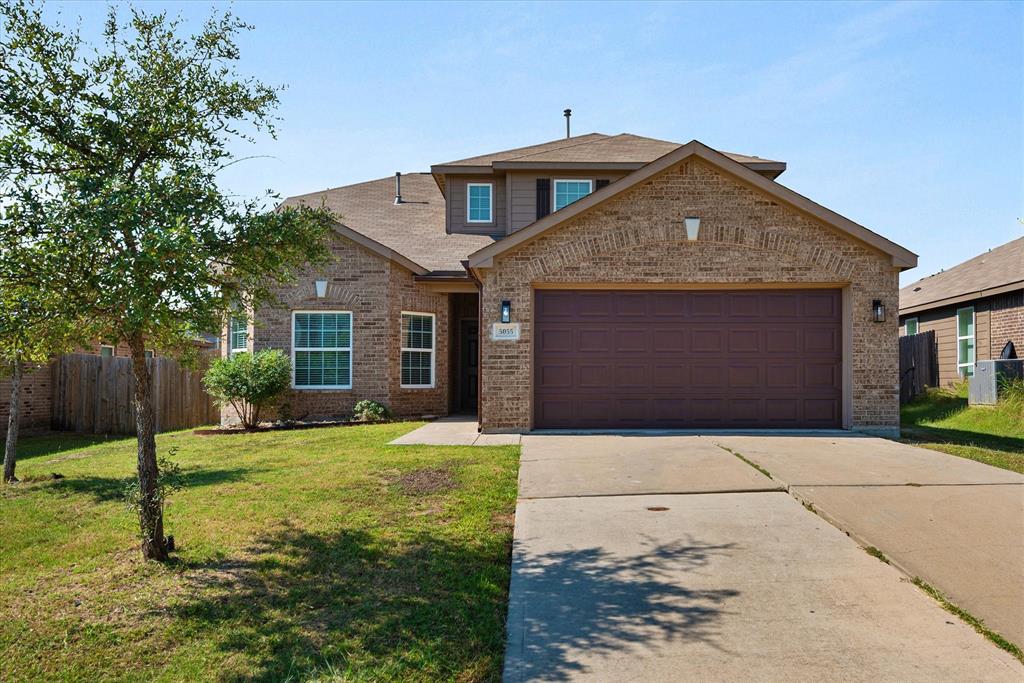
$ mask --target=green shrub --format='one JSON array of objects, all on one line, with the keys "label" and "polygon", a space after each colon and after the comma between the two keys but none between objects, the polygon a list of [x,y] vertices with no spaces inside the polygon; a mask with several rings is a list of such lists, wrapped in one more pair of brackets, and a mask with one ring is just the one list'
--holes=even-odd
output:
[{"label": "green shrub", "polygon": [[353,411],[355,419],[367,422],[380,422],[389,420],[391,417],[391,412],[386,406],[376,401],[363,399],[356,403]]},{"label": "green shrub", "polygon": [[219,359],[213,362],[203,379],[204,386],[219,405],[234,407],[245,429],[254,429],[259,425],[260,413],[264,407],[274,404],[290,386],[291,373],[290,360],[281,350],[266,350],[254,353],[240,353],[228,358]]}]

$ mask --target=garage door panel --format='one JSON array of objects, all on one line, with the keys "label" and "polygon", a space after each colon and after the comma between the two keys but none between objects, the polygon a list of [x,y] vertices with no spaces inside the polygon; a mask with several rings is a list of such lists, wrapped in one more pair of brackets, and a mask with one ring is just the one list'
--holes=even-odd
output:
[{"label": "garage door panel", "polygon": [[612,351],[612,345],[613,331],[607,328],[581,328],[578,334],[578,343],[577,350],[584,353],[607,353]]},{"label": "garage door panel", "polygon": [[699,291],[650,291],[600,292],[542,290],[537,292],[535,362],[535,426],[542,428],[668,428],[839,427],[841,420],[841,300],[838,290]]}]

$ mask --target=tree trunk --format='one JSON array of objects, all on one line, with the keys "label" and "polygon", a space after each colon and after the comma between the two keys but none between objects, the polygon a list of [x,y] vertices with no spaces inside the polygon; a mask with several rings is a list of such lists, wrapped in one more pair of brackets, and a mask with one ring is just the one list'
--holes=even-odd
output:
[{"label": "tree trunk", "polygon": [[11,382],[11,389],[7,435],[6,434],[3,480],[8,483],[13,483],[18,481],[15,476],[16,452],[19,425],[20,405],[20,388],[23,371],[23,364],[16,360],[13,364]]},{"label": "tree trunk", "polygon": [[144,342],[140,335],[129,340],[132,356],[135,391],[134,399],[136,412],[137,444],[137,459],[139,486],[139,514],[142,537],[142,553],[145,559],[165,561],[169,558],[163,531],[162,506],[158,489],[158,470],[155,437],[155,416],[152,391],[152,378],[146,362]]}]

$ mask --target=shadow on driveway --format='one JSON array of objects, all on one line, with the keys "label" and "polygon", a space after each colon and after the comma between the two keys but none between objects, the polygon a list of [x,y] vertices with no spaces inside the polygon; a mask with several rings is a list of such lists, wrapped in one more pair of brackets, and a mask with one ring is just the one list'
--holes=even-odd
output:
[{"label": "shadow on driveway", "polygon": [[512,595],[521,598],[510,606],[509,627],[510,638],[505,680],[567,680],[586,670],[586,666],[575,658],[582,652],[588,657],[622,654],[634,648],[652,649],[666,643],[700,642],[721,650],[716,624],[725,613],[727,602],[741,593],[730,589],[692,589],[680,582],[680,574],[708,566],[712,559],[730,555],[736,548],[735,544],[707,544],[688,536],[677,542],[658,544],[648,537],[645,551],[626,557],[596,547],[537,554],[517,552],[514,561]]}]

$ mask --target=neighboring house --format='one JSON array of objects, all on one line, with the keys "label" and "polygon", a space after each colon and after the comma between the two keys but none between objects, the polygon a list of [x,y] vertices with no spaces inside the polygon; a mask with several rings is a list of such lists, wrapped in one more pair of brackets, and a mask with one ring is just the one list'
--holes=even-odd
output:
[{"label": "neighboring house", "polygon": [[922,279],[900,290],[900,316],[901,336],[935,330],[940,384],[946,385],[973,374],[975,361],[997,358],[1008,341],[1012,341],[1019,356],[1024,356],[1024,236],[995,248],[949,269]]},{"label": "neighboring house", "polygon": [[785,163],[717,151],[695,141],[683,145],[628,134],[609,136],[595,133],[432,166],[431,172],[389,178],[292,197],[286,204],[326,205],[339,216],[332,264],[302,273],[296,285],[278,291],[280,305],[257,310],[250,320],[237,320],[224,351],[281,348],[292,356],[294,377],[287,410],[296,418],[347,414],[358,399],[381,400],[402,416],[477,411],[484,432],[519,432],[544,428],[845,428],[894,434],[898,429],[897,273],[917,264],[916,254],[774,182]]}]

